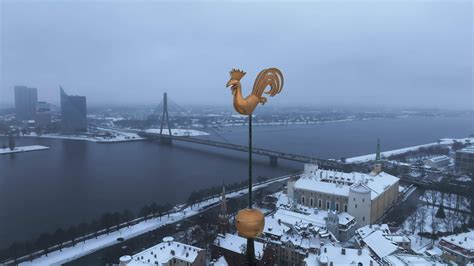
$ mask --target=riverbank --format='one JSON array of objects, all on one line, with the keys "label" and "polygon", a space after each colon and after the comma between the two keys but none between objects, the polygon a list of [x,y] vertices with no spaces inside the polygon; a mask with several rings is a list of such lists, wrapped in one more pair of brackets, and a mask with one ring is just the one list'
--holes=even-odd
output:
[{"label": "riverbank", "polygon": [[[51,138],[56,139],[76,140],[93,142],[98,143],[117,143],[137,141],[141,141],[146,139],[141,137],[135,132],[126,131],[118,129],[98,128],[101,133],[91,134],[93,133],[79,134],[69,134],[67,135],[58,133],[38,134],[32,132],[28,134],[21,135],[21,137]],[[209,135],[209,133],[201,131],[189,129],[171,129],[171,134],[174,136],[204,136]],[[159,133],[161,129],[148,129],[147,132]],[[168,130],[167,129],[163,130],[163,134],[168,134]]]},{"label": "riverbank", "polygon": [[[164,226],[180,221],[198,214],[219,203],[221,199],[219,194],[194,204],[190,205],[179,205],[175,207],[177,211],[155,218],[142,221],[128,227],[122,228],[117,231],[100,235],[96,238],[91,238],[72,246],[64,248],[39,257],[30,261],[21,263],[18,265],[58,265],[66,263],[104,248],[116,244],[118,238],[125,240],[132,238]],[[277,182],[282,182],[294,175],[287,175],[254,185],[253,190],[255,191]],[[248,194],[248,188],[243,188],[226,194],[226,198],[236,198]],[[27,259],[28,257],[23,258]]]},{"label": "riverbank", "polygon": [[[456,142],[467,143],[465,142],[474,143],[474,138],[467,137],[469,138],[452,139],[454,138],[444,138],[439,140],[441,141],[431,143],[413,146],[404,148],[381,152],[381,156],[386,158],[392,156],[402,154],[411,151],[415,151],[421,148],[425,148],[434,146],[439,145],[450,145]],[[376,159],[376,153],[359,156],[348,158],[346,159],[346,163],[362,163],[371,161]]]},{"label": "riverbank", "polygon": [[24,146],[16,147],[12,150],[9,149],[11,148],[0,148],[0,154],[10,154],[15,153],[28,152],[41,150],[50,149],[50,147],[38,145],[30,145],[28,146]]}]

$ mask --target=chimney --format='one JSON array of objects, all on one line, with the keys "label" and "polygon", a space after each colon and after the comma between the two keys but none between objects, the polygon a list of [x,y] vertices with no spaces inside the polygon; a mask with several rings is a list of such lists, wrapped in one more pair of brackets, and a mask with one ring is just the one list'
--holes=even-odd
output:
[{"label": "chimney", "polygon": [[132,261],[132,257],[128,255],[125,255],[119,258],[119,266],[125,266],[129,264]]}]

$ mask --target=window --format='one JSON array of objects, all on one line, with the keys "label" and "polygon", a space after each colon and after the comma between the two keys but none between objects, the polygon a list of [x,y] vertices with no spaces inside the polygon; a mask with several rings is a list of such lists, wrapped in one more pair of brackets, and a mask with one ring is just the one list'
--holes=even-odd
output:
[{"label": "window", "polygon": [[336,202],[336,211],[339,211],[339,204],[340,203]]},{"label": "window", "polygon": [[313,207],[314,207],[314,198],[310,198],[310,206]]},{"label": "window", "polygon": [[301,198],[301,203],[304,204],[305,204],[305,198],[303,195]]},{"label": "window", "polygon": [[357,208],[357,204],[355,204],[355,208]]},{"label": "window", "polygon": [[344,204],[344,212],[347,212],[348,210],[347,204]]},{"label": "window", "polygon": [[326,201],[326,209],[329,210],[330,208],[330,201]]},{"label": "window", "polygon": [[365,199],[362,199],[362,202],[365,202]]},{"label": "window", "polygon": [[322,208],[322,201],[320,198],[318,201],[318,208]]},{"label": "window", "polygon": [[363,215],[362,220],[365,221],[365,216],[364,217]]}]

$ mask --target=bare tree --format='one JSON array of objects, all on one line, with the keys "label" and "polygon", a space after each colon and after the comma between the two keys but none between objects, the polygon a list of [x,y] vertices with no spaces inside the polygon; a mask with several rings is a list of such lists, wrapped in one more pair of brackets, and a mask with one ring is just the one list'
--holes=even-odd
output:
[{"label": "bare tree", "polygon": [[[422,234],[424,231],[424,227],[426,223],[427,213],[426,209],[422,207],[420,207],[417,209],[418,221],[418,226],[420,234]],[[421,237],[422,240],[422,235],[420,235]]]},{"label": "bare tree", "polygon": [[435,191],[430,191],[431,201],[430,203],[432,204],[432,208],[434,209],[436,202],[437,196],[437,192]]},{"label": "bare tree", "polygon": [[411,232],[411,234],[414,234],[415,231],[417,226],[417,213],[416,211],[412,213],[413,214],[409,216],[407,220],[409,229]]},{"label": "bare tree", "polygon": [[436,232],[438,229],[438,222],[436,217],[436,213],[433,208],[430,212],[431,224],[431,230],[432,244],[434,244],[435,236]]},{"label": "bare tree", "polygon": [[422,196],[426,206],[429,206],[430,204],[430,191],[425,191]]}]

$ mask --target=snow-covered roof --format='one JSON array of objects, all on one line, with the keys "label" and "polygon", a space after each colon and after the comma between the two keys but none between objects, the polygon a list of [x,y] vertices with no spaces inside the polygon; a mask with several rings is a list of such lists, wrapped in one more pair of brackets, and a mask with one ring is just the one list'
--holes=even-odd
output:
[{"label": "snow-covered roof", "polygon": [[309,254],[308,258],[305,259],[306,265],[316,265],[314,266],[323,265],[357,265],[360,263],[363,265],[379,265],[375,260],[371,258],[370,253],[367,249],[353,249],[331,246],[333,245],[328,245],[321,248],[321,252],[319,256],[311,253]]},{"label": "snow-covered roof", "polygon": [[339,224],[342,225],[346,225],[350,223],[350,222],[354,220],[354,217],[348,213],[346,212],[341,212],[343,213],[338,213],[339,219]]},{"label": "snow-covered roof", "polygon": [[274,235],[280,237],[291,228],[289,227],[280,221],[272,215],[273,216],[266,216],[265,219],[265,224],[264,228],[263,233],[268,234]]},{"label": "snow-covered roof", "polygon": [[296,189],[306,190],[346,197],[349,195],[349,190],[351,186],[356,190],[360,190],[361,185],[364,189],[369,189],[371,193],[371,199],[375,199],[387,189],[400,180],[396,177],[384,172],[382,172],[375,174],[365,174],[357,172],[348,173],[319,169],[312,171],[307,171],[295,182],[294,187]]},{"label": "snow-covered roof", "polygon": [[389,240],[384,236],[382,231],[376,231],[364,238],[363,240],[365,243],[379,258],[383,258],[395,252],[395,251],[399,248],[395,245]]},{"label": "snow-covered roof", "polygon": [[324,182],[313,179],[305,178],[301,177],[303,178],[301,178],[295,182],[294,187],[296,189],[302,189],[306,190],[323,192],[339,196],[345,196],[347,197],[349,193],[349,186],[337,186],[336,184],[332,183]]},{"label": "snow-covered roof", "polygon": [[229,265],[224,256],[219,257],[212,265],[215,266],[227,266]]},{"label": "snow-covered roof", "polygon": [[[312,208],[311,212],[306,208],[302,208],[303,212],[296,212],[288,210],[282,209],[278,209],[274,215],[275,219],[280,219],[281,222],[290,226],[299,225],[307,225],[311,224],[318,227],[323,228],[321,227],[326,227],[326,220],[328,212],[324,210],[320,210]],[[354,220],[353,216],[347,213],[343,212],[344,213],[339,213],[339,224],[345,225]]]},{"label": "snow-covered roof", "polygon": [[319,249],[321,245],[321,239],[317,236],[313,235],[305,237],[296,234],[292,235],[286,234],[281,238],[281,242],[286,243],[290,242],[296,247],[301,248],[305,250],[314,249]]},{"label": "snow-covered roof", "polygon": [[459,151],[466,153],[474,153],[474,145],[470,146],[469,146],[462,149]]},{"label": "snow-covered roof", "polygon": [[[470,231],[470,232],[463,233],[455,235],[450,235],[442,238],[442,240],[450,244],[471,252],[474,252],[474,231]],[[442,242],[439,243],[442,244]]]},{"label": "snow-covered roof", "polygon": [[386,235],[385,237],[389,240],[395,243],[404,243],[412,241],[406,236],[404,235],[391,234],[393,235]]},{"label": "snow-covered roof", "polygon": [[317,213],[309,214],[299,213],[288,210],[278,209],[274,215],[275,219],[280,219],[281,222],[287,225],[292,226],[299,224],[311,224],[315,226],[322,227],[326,226],[325,218],[327,217],[327,211],[318,211]]},{"label": "snow-covered roof", "polygon": [[371,225],[367,225],[360,228],[356,230],[356,234],[362,239],[363,239],[372,233],[376,231],[381,231],[385,233],[385,234],[389,234],[391,233],[388,225],[386,224],[375,224]]},{"label": "snow-covered roof", "polygon": [[178,259],[190,263],[194,263],[199,254],[203,249],[199,248],[189,245],[173,241],[166,241],[168,242],[163,242],[136,254],[132,256],[132,261],[127,265],[157,264],[156,263],[160,265],[168,262],[172,259]]},{"label": "snow-covered roof", "polygon": [[440,155],[442,156],[438,156],[432,157],[426,160],[433,162],[438,162],[447,160],[451,160],[450,159],[449,157],[445,155]]},{"label": "snow-covered roof", "polygon": [[[214,241],[214,245],[234,252],[240,254],[245,254],[246,247],[247,243],[247,239],[236,235],[226,233],[225,235],[219,234],[218,234],[216,239]],[[255,256],[257,259],[261,259],[263,255],[264,249],[264,244],[256,241],[254,243],[255,252]]]},{"label": "snow-covered roof", "polygon": [[431,266],[446,265],[445,263],[441,262],[434,258],[428,256],[422,255],[400,254],[394,254],[388,256],[383,259],[384,264],[389,265],[400,266],[407,265],[429,265]]}]

